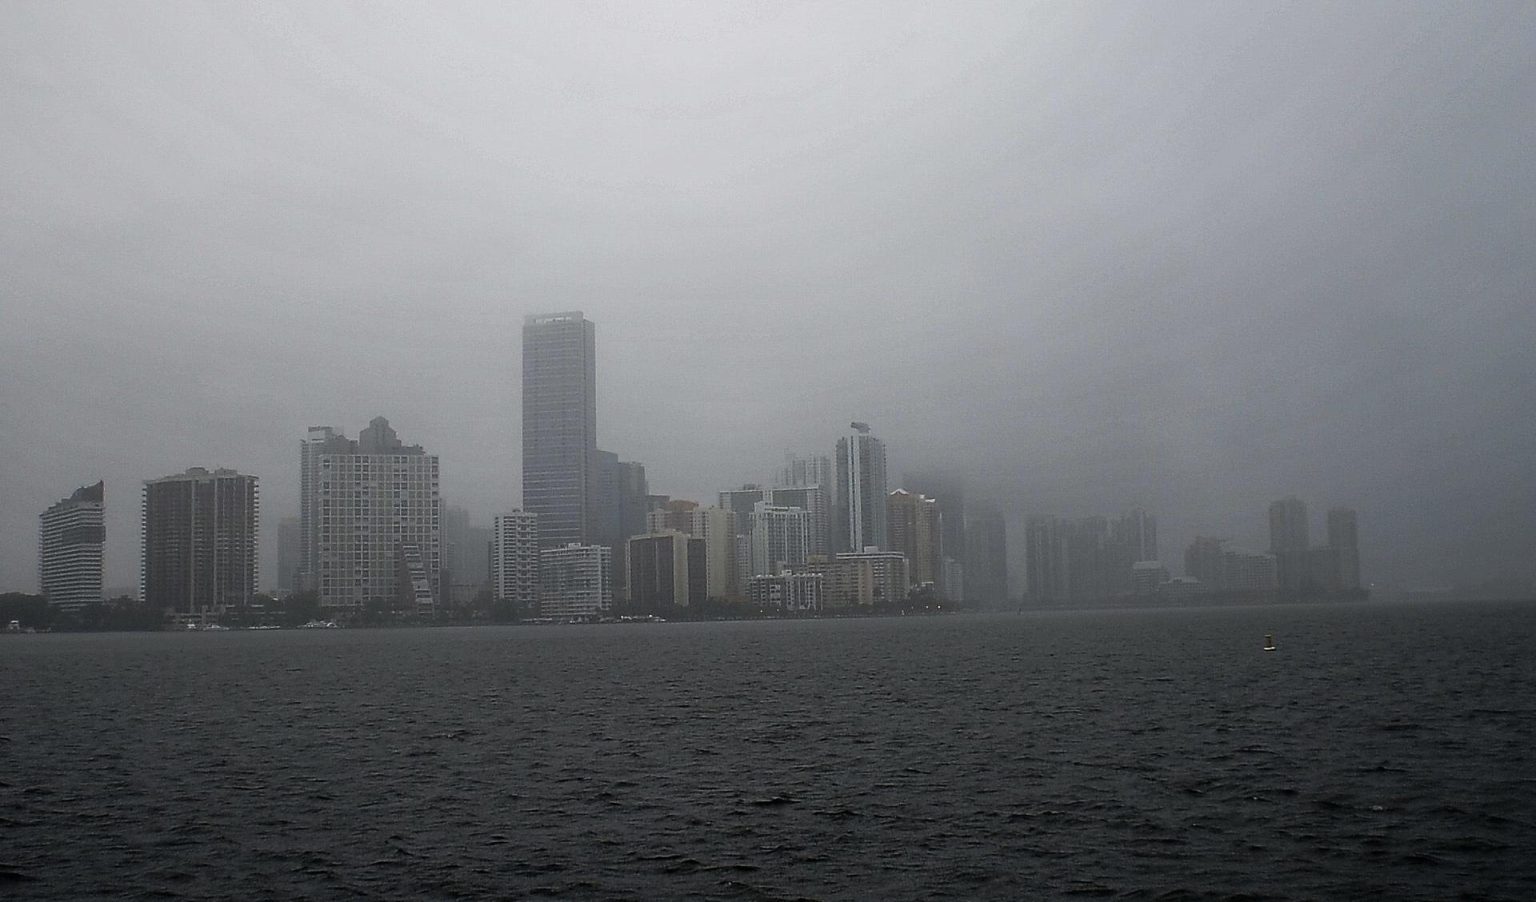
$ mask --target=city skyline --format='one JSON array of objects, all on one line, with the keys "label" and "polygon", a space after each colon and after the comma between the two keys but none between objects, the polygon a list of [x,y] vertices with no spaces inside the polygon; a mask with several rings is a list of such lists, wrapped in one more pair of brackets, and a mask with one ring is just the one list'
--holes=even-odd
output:
[{"label": "city skyline", "polygon": [[[275,549],[279,522],[299,510],[291,441],[317,422],[352,432],[381,412],[443,459],[443,496],[481,522],[521,505],[519,328],[527,314],[578,309],[602,327],[595,406],[602,446],[645,465],[652,492],[706,501],[722,488],[765,479],[789,448],[826,455],[848,421],[870,422],[891,448],[890,474],[947,466],[967,478],[966,503],[996,506],[1014,536],[1030,511],[1076,517],[1137,507],[1157,513],[1164,563],[1202,534],[1265,549],[1264,505],[1291,494],[1361,510],[1361,570],[1372,580],[1427,586],[1535,576],[1536,472],[1527,399],[1536,395],[1530,210],[1536,209],[1536,174],[1527,163],[1535,86],[1528,49],[1536,15],[1527,5],[1289,5],[1267,8],[974,5],[961,10],[662,7],[642,21],[572,9],[404,10],[388,21],[324,2],[271,14],[236,6],[200,10],[87,4],[6,7],[0,97],[10,115],[0,185],[9,201],[0,246],[8,265],[0,353],[0,589],[36,589],[36,515],[75,487],[105,481],[106,588],[137,583],[137,503],[130,486],[192,465],[229,468],[263,478],[262,549]],[[276,586],[276,553],[263,552],[261,585]]]}]

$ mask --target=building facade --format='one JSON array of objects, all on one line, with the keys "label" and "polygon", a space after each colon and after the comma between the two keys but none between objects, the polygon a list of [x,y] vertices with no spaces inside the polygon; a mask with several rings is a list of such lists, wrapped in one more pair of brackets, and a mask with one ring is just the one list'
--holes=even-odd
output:
[{"label": "building facade", "polygon": [[540,540],[546,548],[598,542],[602,540],[598,499],[600,477],[596,422],[595,326],[578,311],[526,316],[523,329],[522,442],[522,476],[523,509],[539,516]]},{"label": "building facade", "polygon": [[257,532],[259,508],[257,478],[227,469],[192,468],[182,474],[146,481],[143,490],[141,596],[148,603],[182,615],[216,614],[249,606],[257,586]]},{"label": "building facade", "polygon": [[104,482],[78,488],[68,497],[51,506],[39,516],[39,585],[50,606],[61,610],[72,611],[102,600],[104,558]]}]

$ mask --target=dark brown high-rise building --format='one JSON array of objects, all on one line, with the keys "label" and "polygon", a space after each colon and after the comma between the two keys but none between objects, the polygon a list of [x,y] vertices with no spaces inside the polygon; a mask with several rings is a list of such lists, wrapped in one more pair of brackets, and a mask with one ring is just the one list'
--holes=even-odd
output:
[{"label": "dark brown high-rise building", "polygon": [[213,613],[248,605],[256,590],[258,501],[257,478],[226,469],[191,468],[185,473],[145,482],[142,519],[143,545],[141,591],[144,601],[184,614]]}]

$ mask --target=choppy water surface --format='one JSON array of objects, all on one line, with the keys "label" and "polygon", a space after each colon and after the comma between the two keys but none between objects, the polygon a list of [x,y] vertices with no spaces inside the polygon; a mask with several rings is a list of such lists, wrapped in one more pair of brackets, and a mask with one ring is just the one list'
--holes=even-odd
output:
[{"label": "choppy water surface", "polygon": [[[17,898],[153,897],[608,898],[1033,898],[1072,894],[1140,898],[1536,898],[1536,604],[1365,606],[1085,612],[852,621],[16,637],[0,637],[4,703],[0,747],[0,892]],[[1261,651],[1264,633],[1275,633],[1278,650]]]}]

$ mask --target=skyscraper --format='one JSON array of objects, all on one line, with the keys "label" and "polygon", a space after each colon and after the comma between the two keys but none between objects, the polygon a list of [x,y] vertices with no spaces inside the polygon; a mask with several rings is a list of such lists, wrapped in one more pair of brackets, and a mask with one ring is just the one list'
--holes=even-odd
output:
[{"label": "skyscraper", "polygon": [[329,427],[312,427],[301,449],[301,568],[304,587],[318,592],[321,605],[328,610],[357,613],[370,602],[399,612],[432,613],[441,569],[441,507],[438,457],[426,453],[420,445],[404,445],[384,417],[376,417],[354,442]]},{"label": "skyscraper", "polygon": [[580,311],[526,316],[523,329],[522,480],[523,508],[539,517],[540,542],[545,548],[596,542],[601,538],[598,505],[599,460],[596,436],[595,326]]},{"label": "skyscraper", "polygon": [[39,583],[49,605],[64,610],[74,610],[102,600],[104,528],[104,483],[100,481],[94,485],[81,487],[40,514],[39,547]]},{"label": "skyscraper", "polygon": [[871,435],[868,424],[853,421],[850,425],[851,434],[838,440],[836,454],[838,489],[836,518],[838,529],[833,541],[836,549],[842,551],[861,552],[867,548],[883,549],[887,547],[887,492],[886,451],[884,442]]},{"label": "skyscraper", "polygon": [[192,468],[181,474],[145,481],[143,494],[141,596],[147,602],[183,614],[215,614],[249,605],[257,583],[257,543],[258,501],[257,478],[227,469]]}]

